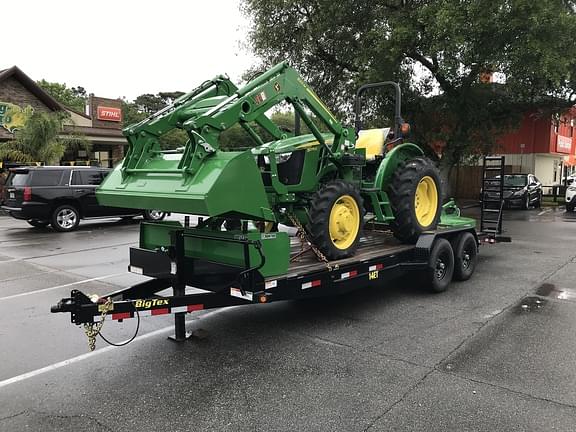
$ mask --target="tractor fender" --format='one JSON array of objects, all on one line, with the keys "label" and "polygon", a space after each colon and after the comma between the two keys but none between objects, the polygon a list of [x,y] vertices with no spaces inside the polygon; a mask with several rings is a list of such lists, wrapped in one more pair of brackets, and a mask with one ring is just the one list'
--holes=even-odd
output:
[{"label": "tractor fender", "polygon": [[384,191],[390,183],[393,174],[399,165],[406,160],[424,156],[422,149],[413,143],[403,143],[393,148],[393,149],[386,153],[379,166],[375,177],[374,188]]}]

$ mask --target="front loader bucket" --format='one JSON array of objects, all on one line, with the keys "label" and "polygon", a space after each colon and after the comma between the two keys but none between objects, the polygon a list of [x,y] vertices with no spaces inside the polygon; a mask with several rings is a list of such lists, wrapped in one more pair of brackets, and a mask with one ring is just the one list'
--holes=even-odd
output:
[{"label": "front loader bucket", "polygon": [[120,164],[106,178],[96,192],[98,201],[101,205],[140,209],[155,209],[167,212],[186,213],[212,217],[216,216],[275,221],[266,195],[261,175],[253,156],[249,151],[241,152],[228,152],[218,151],[205,159],[196,174],[190,174],[177,168],[182,154],[159,154],[147,161],[144,168],[124,173]]}]

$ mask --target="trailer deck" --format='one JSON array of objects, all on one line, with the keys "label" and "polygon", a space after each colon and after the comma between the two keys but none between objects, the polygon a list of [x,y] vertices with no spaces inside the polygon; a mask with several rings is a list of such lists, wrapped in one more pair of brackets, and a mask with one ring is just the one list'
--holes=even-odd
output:
[{"label": "trailer deck", "polygon": [[[400,253],[414,248],[414,245],[409,245],[403,244],[393,237],[392,233],[388,231],[371,230],[367,230],[364,235],[360,240],[360,245],[356,254],[352,257],[336,261],[331,261],[330,265],[336,268],[342,267],[352,263],[367,261],[379,256],[384,255]],[[314,253],[310,250],[298,258],[301,247],[301,242],[296,238],[291,238],[291,261],[289,269],[285,277],[289,278],[326,269],[326,264],[318,260]]]}]

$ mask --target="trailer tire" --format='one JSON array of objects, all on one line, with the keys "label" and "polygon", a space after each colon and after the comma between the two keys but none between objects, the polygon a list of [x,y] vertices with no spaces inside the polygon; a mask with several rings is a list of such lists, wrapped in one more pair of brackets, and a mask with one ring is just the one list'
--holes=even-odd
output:
[{"label": "trailer tire", "polygon": [[454,271],[454,253],[451,245],[448,240],[441,238],[437,238],[434,242],[429,256],[428,265],[426,272],[427,279],[430,290],[436,293],[442,292],[446,290],[452,279]]},{"label": "trailer tire", "polygon": [[457,236],[454,249],[454,273],[453,280],[463,281],[468,280],[474,272],[476,267],[478,254],[478,246],[475,237],[469,232],[465,232]]},{"label": "trailer tire", "polygon": [[442,193],[440,173],[432,161],[424,157],[418,157],[399,164],[393,175],[387,192],[395,219],[390,222],[390,227],[396,238],[405,243],[415,243],[422,232],[435,229],[439,221],[442,207]]},{"label": "trailer tire", "polygon": [[144,220],[153,222],[156,221],[161,221],[166,217],[166,213],[161,211],[152,209],[153,210],[146,210],[143,212],[143,216]]},{"label": "trailer tire", "polygon": [[357,187],[343,180],[334,180],[325,184],[312,198],[309,213],[309,231],[315,246],[330,260],[337,260],[352,256],[357,250],[362,231],[364,213],[363,200]]}]

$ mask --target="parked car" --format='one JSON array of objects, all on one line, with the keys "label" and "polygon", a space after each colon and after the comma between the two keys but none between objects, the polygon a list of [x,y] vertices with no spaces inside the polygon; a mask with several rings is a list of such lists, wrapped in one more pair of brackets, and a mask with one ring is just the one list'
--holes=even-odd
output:
[{"label": "parked car", "polygon": [[71,231],[77,228],[81,219],[108,217],[116,217],[128,218],[141,215],[148,220],[160,220],[165,217],[165,213],[155,210],[143,210],[102,206],[97,202],[95,191],[97,187],[111,170],[106,168],[46,166],[42,167],[24,167],[11,169],[2,195],[0,199],[1,208],[14,218],[25,220],[33,227],[44,227],[51,225],[54,230],[62,232]]},{"label": "parked car", "polygon": [[566,210],[569,211],[574,211],[576,208],[576,182],[572,182],[570,186],[567,187],[565,196],[566,206]]},{"label": "parked car", "polygon": [[[503,185],[503,195],[505,206],[509,207],[514,206],[519,206],[524,209],[527,209],[531,206],[540,207],[542,200],[542,183],[532,174],[525,174],[515,173],[505,175]],[[499,199],[499,193],[491,190],[480,193],[486,199]],[[496,176],[493,183],[495,187],[499,182],[500,176]]]}]

